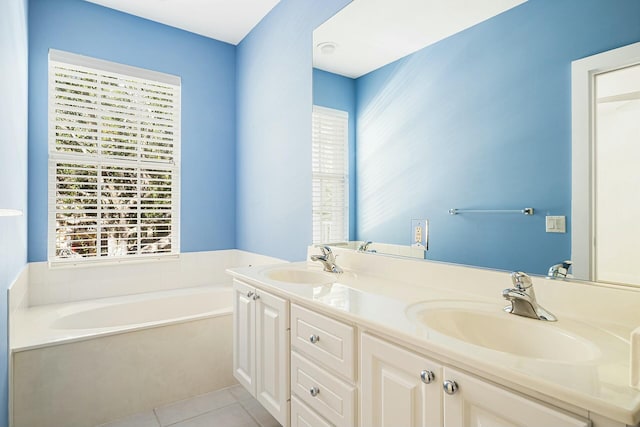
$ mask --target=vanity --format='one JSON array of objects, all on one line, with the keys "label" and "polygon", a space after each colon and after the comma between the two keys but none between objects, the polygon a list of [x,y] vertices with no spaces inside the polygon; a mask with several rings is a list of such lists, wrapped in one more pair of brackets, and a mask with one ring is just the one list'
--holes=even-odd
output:
[{"label": "vanity", "polygon": [[[364,253],[334,248],[342,274],[325,272],[318,261],[232,269],[227,271],[234,277],[234,376],[284,426],[447,426],[571,426],[618,427],[639,425],[640,417],[640,391],[630,387],[630,332],[640,324],[640,314],[632,308],[640,306],[640,293],[637,289],[599,284],[588,284],[534,277],[533,282],[539,302],[559,319],[553,323],[505,313],[502,291],[512,285],[508,272]],[[318,248],[309,248],[308,255],[318,254]]]}]

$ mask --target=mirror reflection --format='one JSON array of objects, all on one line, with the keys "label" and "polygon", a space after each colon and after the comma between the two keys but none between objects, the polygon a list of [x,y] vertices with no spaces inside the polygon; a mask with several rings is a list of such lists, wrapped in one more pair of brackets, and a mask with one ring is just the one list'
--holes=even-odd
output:
[{"label": "mirror reflection", "polygon": [[[348,212],[343,240],[367,242],[409,247],[415,243],[414,219],[428,220],[428,250],[423,252],[426,259],[547,275],[549,269],[571,259],[571,63],[575,60],[640,40],[633,0],[612,3],[605,0],[585,4],[577,0],[558,2],[544,0],[473,2],[477,10],[469,11],[465,1],[355,0],[314,32],[313,105],[348,113],[348,125],[344,137],[348,149],[346,188]],[[433,28],[437,34],[419,35],[416,31]],[[326,240],[314,234],[315,244]],[[531,216],[521,212],[532,207]]]}]

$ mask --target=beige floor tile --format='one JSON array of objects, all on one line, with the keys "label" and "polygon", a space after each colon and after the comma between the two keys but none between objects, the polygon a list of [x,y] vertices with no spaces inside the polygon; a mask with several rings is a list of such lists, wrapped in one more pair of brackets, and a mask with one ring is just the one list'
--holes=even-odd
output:
[{"label": "beige floor tile", "polygon": [[240,385],[236,385],[236,386],[229,387],[227,390],[239,401],[247,400],[253,398],[251,395],[244,387]]},{"label": "beige floor tile", "polygon": [[153,411],[150,411],[138,414],[116,421],[100,425],[99,427],[159,427],[160,425]]},{"label": "beige floor tile", "polygon": [[173,425],[171,427],[260,427],[243,408],[238,403],[225,407]]},{"label": "beige floor tile", "polygon": [[277,420],[255,399],[251,398],[251,399],[241,401],[240,403],[247,412],[259,423],[261,427],[281,427]]},{"label": "beige floor tile", "polygon": [[218,391],[212,392],[189,399],[177,402],[164,406],[155,409],[155,412],[160,422],[162,427],[168,426],[200,415],[232,404],[237,401],[228,390],[224,389]]}]

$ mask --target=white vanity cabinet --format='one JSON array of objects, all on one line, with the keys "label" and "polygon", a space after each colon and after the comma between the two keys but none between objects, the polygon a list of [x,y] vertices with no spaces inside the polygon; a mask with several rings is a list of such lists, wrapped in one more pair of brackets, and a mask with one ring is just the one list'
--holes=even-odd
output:
[{"label": "white vanity cabinet", "polygon": [[589,421],[565,413],[528,399],[507,390],[451,368],[444,368],[444,381],[455,382],[457,389],[453,394],[444,394],[444,413],[445,427],[452,426],[476,427],[487,426],[505,427],[538,426],[571,427],[587,427],[591,425]]},{"label": "white vanity cabinet", "polygon": [[566,427],[588,427],[590,422],[528,399],[507,390],[451,368],[444,367],[422,356],[379,338],[363,333],[361,337],[361,425],[369,427],[392,427],[400,425],[414,427],[440,426],[449,427],[534,427],[543,426]]},{"label": "white vanity cabinet", "polygon": [[290,394],[289,381],[289,301],[235,279],[233,286],[233,372],[236,379],[285,427],[289,427],[289,398]]},{"label": "white vanity cabinet", "polygon": [[[555,388],[546,387],[530,396],[529,392],[536,383],[525,379],[520,390],[516,379],[502,376],[508,369],[498,365],[499,360],[489,360],[476,371],[472,364],[475,358],[463,356],[440,346],[429,351],[429,337],[413,333],[412,326],[391,322],[385,326],[379,323],[389,316],[376,317],[377,310],[385,309],[385,297],[362,289],[354,289],[349,309],[331,307],[331,300],[309,298],[308,287],[297,293],[291,285],[281,287],[263,271],[243,270],[234,275],[234,343],[233,366],[235,378],[285,427],[542,427],[627,427],[623,420],[631,414],[614,400],[615,396],[607,396],[610,405],[599,414],[589,398],[577,394],[554,394]],[[287,266],[291,272],[307,270]],[[310,276],[317,277],[317,268],[313,268]],[[614,377],[612,384],[625,384]],[[414,290],[405,288],[406,296]],[[611,371],[612,376],[625,372]],[[489,369],[495,367],[495,378]],[[459,365],[456,360],[468,360]],[[401,306],[391,305],[396,311]],[[398,310],[397,316],[406,315]]]},{"label": "white vanity cabinet", "polygon": [[356,425],[357,391],[355,383],[355,331],[354,327],[298,305],[291,303],[291,362],[292,426],[297,427],[351,427]]},{"label": "white vanity cabinet", "polygon": [[443,426],[442,401],[442,366],[407,350],[373,336],[363,333],[361,337],[361,425],[369,427],[391,427],[395,426],[420,427]]}]

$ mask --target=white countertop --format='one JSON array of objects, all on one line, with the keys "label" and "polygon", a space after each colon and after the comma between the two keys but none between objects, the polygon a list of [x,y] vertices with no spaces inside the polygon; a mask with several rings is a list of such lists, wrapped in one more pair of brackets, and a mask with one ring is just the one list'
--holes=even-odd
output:
[{"label": "white countertop", "polygon": [[[636,289],[616,289],[611,287],[580,284],[534,278],[534,285],[539,302],[558,317],[558,322],[543,322],[501,312],[506,303],[500,292],[511,285],[508,273],[436,263],[345,252],[337,259],[346,272],[330,283],[321,286],[287,283],[268,279],[265,274],[269,269],[292,268],[322,272],[320,264],[308,262],[229,269],[231,275],[297,302],[313,307],[422,349],[424,354],[448,365],[460,368],[550,403],[562,402],[589,413],[595,413],[632,426],[640,421],[640,391],[629,386],[630,356],[629,335],[640,323],[640,309],[640,292]],[[483,302],[488,307],[495,306],[496,315],[504,316],[504,322],[521,322],[523,335],[534,321],[536,327],[561,328],[595,344],[599,351],[596,356],[573,362],[536,359],[493,350],[449,337],[411,320],[405,312],[414,303],[442,300]]]}]

